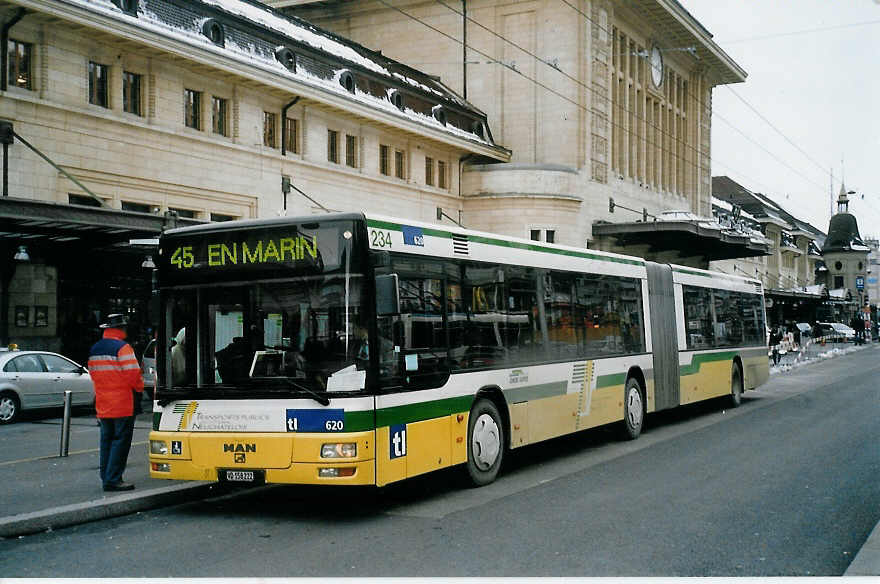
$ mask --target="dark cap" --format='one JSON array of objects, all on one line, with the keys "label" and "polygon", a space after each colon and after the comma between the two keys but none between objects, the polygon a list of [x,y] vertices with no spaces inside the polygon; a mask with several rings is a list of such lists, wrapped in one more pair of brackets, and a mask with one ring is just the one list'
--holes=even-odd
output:
[{"label": "dark cap", "polygon": [[129,320],[127,316],[122,314],[112,314],[107,317],[108,321],[99,325],[101,329],[114,328],[123,328],[128,326]]}]

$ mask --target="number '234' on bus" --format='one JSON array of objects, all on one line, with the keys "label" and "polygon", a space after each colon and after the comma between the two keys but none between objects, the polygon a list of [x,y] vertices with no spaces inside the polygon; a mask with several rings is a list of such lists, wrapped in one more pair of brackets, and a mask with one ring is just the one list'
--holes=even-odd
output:
[{"label": "number '234' on bus", "polygon": [[763,292],[759,281],[603,252],[546,244],[455,228],[360,214],[330,215],[221,223],[171,230],[160,237],[159,295],[162,313],[150,453],[152,478],[262,483],[381,485],[455,465],[477,486],[494,480],[508,450],[597,426],[616,423],[624,438],[638,438],[648,413],[721,396],[738,406],[744,392],[768,380]]}]

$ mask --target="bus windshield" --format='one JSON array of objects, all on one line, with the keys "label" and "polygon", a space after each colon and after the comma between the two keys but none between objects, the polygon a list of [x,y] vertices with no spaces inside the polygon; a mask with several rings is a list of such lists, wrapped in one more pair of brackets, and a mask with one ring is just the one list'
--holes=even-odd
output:
[{"label": "bus windshield", "polygon": [[[319,263],[311,262],[299,269],[294,265],[275,272],[282,276],[248,281],[241,278],[243,268],[216,270],[204,283],[166,289],[164,303],[168,342],[163,384],[167,398],[195,397],[242,398],[292,396],[310,396],[322,401],[327,392],[359,392],[366,388],[368,315],[364,309],[364,278],[354,260],[352,226],[348,223],[307,230],[300,225],[296,233],[303,234],[321,251]],[[206,250],[215,244],[180,246],[173,242],[173,249],[192,248],[194,265],[198,263],[200,249]],[[240,253],[244,240],[238,241],[225,235],[230,253]],[[256,241],[249,230],[250,251],[260,242],[265,249],[271,233]],[[172,271],[179,269],[173,263],[165,267]]]}]

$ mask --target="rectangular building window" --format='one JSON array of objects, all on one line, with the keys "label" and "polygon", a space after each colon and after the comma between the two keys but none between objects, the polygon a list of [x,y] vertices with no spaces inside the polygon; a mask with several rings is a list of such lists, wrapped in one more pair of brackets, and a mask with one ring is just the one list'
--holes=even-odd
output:
[{"label": "rectangular building window", "polygon": [[277,148],[276,131],[276,114],[272,112],[264,112],[263,137],[263,145],[270,148]]},{"label": "rectangular building window", "polygon": [[358,141],[356,136],[346,135],[346,165],[353,168],[357,168],[357,147]]},{"label": "rectangular building window", "polygon": [[68,200],[69,204],[76,205],[86,206],[91,207],[101,207],[101,203],[93,197],[86,195],[72,194],[68,194]]},{"label": "rectangular building window", "polygon": [[122,201],[121,206],[122,210],[128,211],[132,211],[142,213],[151,213],[152,210],[151,205],[143,203],[134,202],[126,201]]},{"label": "rectangular building window", "polygon": [[404,151],[400,150],[395,150],[394,156],[395,172],[395,176],[400,179],[405,179],[405,155]]},{"label": "rectangular building window", "polygon": [[333,163],[339,163],[339,146],[338,142],[339,132],[334,130],[328,130],[327,137],[327,160]]},{"label": "rectangular building window", "polygon": [[389,154],[390,148],[386,145],[380,145],[379,170],[382,175],[389,176],[390,174],[390,167]]},{"label": "rectangular building window", "polygon": [[185,125],[196,130],[201,130],[201,92],[189,89],[184,89],[184,103]]},{"label": "rectangular building window", "polygon": [[425,157],[425,184],[430,186],[434,186],[434,160],[430,157]]},{"label": "rectangular building window", "polygon": [[128,113],[134,114],[140,116],[142,115],[142,109],[141,88],[142,76],[128,71],[123,71],[123,110]]},{"label": "rectangular building window", "polygon": [[446,161],[438,160],[437,177],[437,186],[442,189],[448,188],[447,173],[447,166]]},{"label": "rectangular building window", "polygon": [[108,66],[89,61],[89,103],[103,107],[109,107],[108,88]]},{"label": "rectangular building window", "polygon": [[212,127],[213,133],[228,137],[228,100],[216,96],[212,96]]},{"label": "rectangular building window", "polygon": [[32,45],[12,39],[8,40],[8,85],[28,89],[32,89],[31,63],[32,63]]},{"label": "rectangular building window", "polygon": [[531,241],[541,241],[549,243],[555,243],[555,230],[551,229],[530,229],[529,233]]},{"label": "rectangular building window", "polygon": [[287,152],[295,153],[299,153],[298,144],[298,135],[299,131],[297,119],[292,119],[288,118],[286,121],[286,126],[284,140],[285,141],[284,145]]},{"label": "rectangular building window", "polygon": [[172,211],[176,212],[178,217],[183,218],[188,218],[193,219],[197,217],[197,212],[193,210],[187,209],[169,207],[169,211]]},{"label": "rectangular building window", "polygon": [[229,215],[211,212],[210,215],[210,220],[214,222],[220,222],[231,221],[237,219],[237,217]]}]

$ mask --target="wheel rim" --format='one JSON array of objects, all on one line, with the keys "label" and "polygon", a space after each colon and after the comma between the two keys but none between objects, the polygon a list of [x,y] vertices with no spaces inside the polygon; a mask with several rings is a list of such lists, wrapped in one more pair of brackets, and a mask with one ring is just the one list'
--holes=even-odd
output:
[{"label": "wheel rim", "polygon": [[472,435],[472,450],[474,462],[480,470],[488,470],[494,464],[498,457],[500,450],[499,428],[493,417],[483,412],[477,419],[474,425]]},{"label": "wheel rim", "polygon": [[14,400],[12,398],[4,396],[5,397],[0,397],[0,420],[5,421],[11,420],[13,418],[16,409]]},{"label": "wheel rim", "polygon": [[642,422],[643,412],[642,401],[641,394],[637,387],[631,387],[628,392],[626,410],[627,418],[631,427],[635,429],[639,428]]}]

